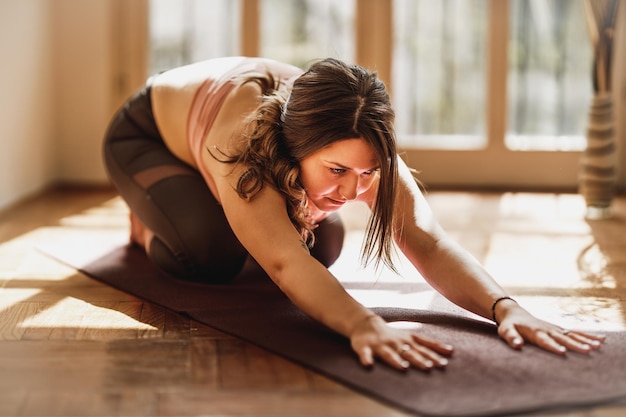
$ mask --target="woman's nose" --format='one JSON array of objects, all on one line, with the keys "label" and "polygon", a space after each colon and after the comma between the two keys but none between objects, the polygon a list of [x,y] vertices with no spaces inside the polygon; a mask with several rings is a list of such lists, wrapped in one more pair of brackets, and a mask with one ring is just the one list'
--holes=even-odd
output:
[{"label": "woman's nose", "polygon": [[349,200],[354,200],[358,195],[358,185],[359,180],[358,175],[354,177],[350,176],[344,180],[340,185],[339,189],[339,193],[344,199]]}]

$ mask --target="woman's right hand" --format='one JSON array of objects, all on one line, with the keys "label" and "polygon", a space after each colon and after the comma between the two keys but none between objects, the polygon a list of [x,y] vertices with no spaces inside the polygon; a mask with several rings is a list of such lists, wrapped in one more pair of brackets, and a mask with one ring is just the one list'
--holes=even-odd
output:
[{"label": "woman's right hand", "polygon": [[394,328],[388,325],[380,316],[372,315],[361,321],[355,326],[350,337],[351,345],[364,366],[373,366],[375,357],[399,370],[406,370],[412,366],[424,371],[429,371],[434,368],[444,368],[449,361],[443,356],[450,356],[454,350],[452,346],[421,336],[413,331]]}]

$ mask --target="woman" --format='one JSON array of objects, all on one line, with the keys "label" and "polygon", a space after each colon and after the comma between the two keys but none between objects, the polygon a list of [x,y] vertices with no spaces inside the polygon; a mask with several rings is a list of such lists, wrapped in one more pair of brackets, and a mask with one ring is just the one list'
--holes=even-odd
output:
[{"label": "woman", "polygon": [[278,286],[302,311],[349,339],[362,364],[369,367],[377,358],[400,370],[413,366],[423,370],[446,366],[453,347],[408,331],[389,327],[383,319],[352,299],[327,268],[340,256],[344,230],[335,211],[351,200],[364,202],[372,209],[362,253],[364,261],[382,262],[393,268],[392,253],[395,244],[432,286],[457,305],[497,322],[499,335],[513,348],[520,349],[525,341],[560,355],[568,350],[585,353],[600,347],[602,337],[575,331],[569,332],[533,317],[513,300],[468,253],[451,241],[437,224],[409,169],[397,155],[393,123],[394,115],[384,84],[363,68],[328,59],[315,63],[306,71],[268,59],[235,57],[215,59],[167,71],[152,78],[146,87],[128,102],[112,122],[105,141],[104,154],[111,179],[131,209],[131,240],[145,249],[148,256],[159,267],[178,278],[209,283],[226,283],[238,273],[248,256],[252,256]]}]

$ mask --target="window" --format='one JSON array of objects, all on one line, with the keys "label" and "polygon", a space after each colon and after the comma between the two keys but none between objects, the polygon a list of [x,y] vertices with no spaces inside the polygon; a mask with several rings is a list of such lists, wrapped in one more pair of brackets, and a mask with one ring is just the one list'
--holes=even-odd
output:
[{"label": "window", "polygon": [[[402,145],[417,148],[458,149],[478,149],[487,146],[485,128],[489,116],[485,102],[487,95],[487,53],[498,54],[487,49],[489,17],[487,0],[446,0],[435,2],[424,0],[394,0],[394,36],[393,77],[398,134]],[[587,35],[583,3],[566,0],[510,0],[509,37],[506,65],[508,77],[507,92],[508,117],[505,144],[510,150],[582,150],[585,145],[584,135],[591,94],[591,45]]]},{"label": "window", "polygon": [[150,2],[151,50],[151,72],[217,56],[255,54],[305,67],[313,60],[329,56],[373,67],[389,85],[396,114],[396,129],[405,160],[421,172],[421,179],[430,186],[521,187],[577,187],[581,150],[585,147],[587,118],[592,95],[592,45],[587,32],[583,2],[566,0],[145,0]]},{"label": "window", "polygon": [[300,67],[306,67],[312,60],[328,57],[335,57],[349,62],[354,61],[355,40],[354,35],[354,0],[261,0],[260,17],[261,21],[260,48],[260,55],[266,57],[290,63]]},{"label": "window", "polygon": [[393,19],[394,33],[393,74],[394,105],[397,116],[396,128],[401,143],[410,147],[451,149],[474,149],[486,146],[485,126],[486,56],[487,0],[446,0],[434,2],[430,0],[395,0],[393,4],[394,15]]},{"label": "window", "polygon": [[149,9],[150,43],[150,59],[149,70],[151,74],[167,69],[213,57],[238,55],[240,26],[239,19],[240,0],[150,0]]},{"label": "window", "polygon": [[[304,67],[313,60],[330,56],[352,62],[355,58],[354,20],[355,0],[259,0],[260,33],[258,39],[260,49],[259,55]],[[242,54],[240,49],[241,29],[240,18],[245,2],[226,0],[150,0],[150,73],[209,58]]]},{"label": "window", "polygon": [[583,3],[569,0],[546,0],[538,1],[514,0],[511,2],[508,71],[508,129],[505,143],[511,150],[582,150],[585,146],[584,134],[587,121],[587,115],[592,95],[591,65],[592,61],[591,43],[587,33]]}]

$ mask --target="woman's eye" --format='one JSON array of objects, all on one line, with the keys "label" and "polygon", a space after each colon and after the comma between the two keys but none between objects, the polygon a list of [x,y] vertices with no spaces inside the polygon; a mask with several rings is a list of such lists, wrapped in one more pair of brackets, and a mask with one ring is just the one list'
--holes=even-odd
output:
[{"label": "woman's eye", "polygon": [[329,168],[331,173],[338,175],[344,173],[345,171],[345,169],[341,168]]}]

